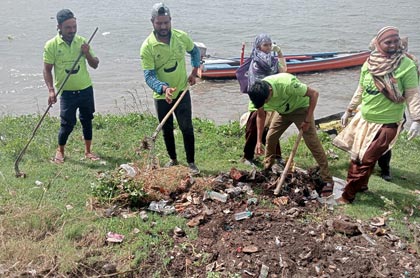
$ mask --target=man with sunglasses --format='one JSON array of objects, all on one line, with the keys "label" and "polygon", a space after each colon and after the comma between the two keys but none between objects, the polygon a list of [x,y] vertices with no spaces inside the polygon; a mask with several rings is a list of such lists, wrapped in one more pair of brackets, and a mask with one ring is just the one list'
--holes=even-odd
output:
[{"label": "man with sunglasses", "polygon": [[[342,119],[342,124],[346,126],[342,132],[332,141],[336,146],[350,152],[351,159],[347,177],[347,182],[342,196],[336,201],[341,204],[347,204],[353,202],[357,193],[368,189],[368,181],[376,163],[381,156],[392,148],[401,129],[404,119],[404,113],[406,106],[413,121],[408,133],[410,140],[420,133],[420,114],[419,79],[417,67],[414,61],[407,56],[399,35],[399,30],[391,25],[381,29],[377,34],[374,42],[375,48],[372,52],[362,68],[358,87]],[[349,117],[352,113],[361,103],[361,108],[347,125]]]},{"label": "man with sunglasses", "polygon": [[[95,110],[94,99],[92,84],[87,68],[86,62],[94,69],[98,68],[99,60],[83,37],[76,35],[77,29],[77,23],[73,13],[67,9],[63,9],[56,14],[58,34],[45,44],[43,56],[44,66],[43,74],[45,82],[49,92],[48,103],[50,105],[57,103],[57,94],[54,87],[59,88],[63,86],[60,99],[60,113],[61,123],[58,135],[58,147],[52,162],[59,164],[63,163],[65,158],[64,151],[68,138],[76,123],[76,112],[79,108],[79,118],[82,126],[85,145],[85,159],[98,160],[100,158],[91,152],[92,134],[92,121]],[[79,60],[78,64],[72,69],[73,65],[81,53],[83,54]],[[55,84],[53,82],[53,68]],[[68,77],[67,81],[63,84],[64,80]]]},{"label": "man with sunglasses", "polygon": [[[160,123],[177,101],[183,91],[187,88],[188,84],[193,85],[196,83],[197,70],[200,65],[200,51],[194,44],[191,38],[185,32],[175,29],[171,29],[171,15],[168,7],[162,3],[157,3],[152,7],[151,21],[153,25],[153,30],[143,43],[140,50],[141,64],[144,71],[145,80],[147,84],[153,91],[153,96],[158,118]],[[184,146],[186,154],[186,158],[191,174],[196,175],[200,172],[195,163],[195,141],[192,120],[192,110],[190,93],[187,91],[174,111],[178,124],[183,136]],[[178,164],[174,135],[174,130],[173,118],[172,114],[164,124],[162,129],[163,133],[163,137],[170,160],[165,166],[170,167]],[[187,77],[185,57],[186,52],[191,55],[192,72]]]}]

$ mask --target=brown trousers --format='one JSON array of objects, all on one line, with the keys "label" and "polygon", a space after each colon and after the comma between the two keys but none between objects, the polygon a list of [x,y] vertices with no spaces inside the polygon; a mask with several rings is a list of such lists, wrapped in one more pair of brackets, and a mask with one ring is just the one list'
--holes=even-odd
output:
[{"label": "brown trousers", "polygon": [[[275,157],[276,145],[281,136],[292,123],[293,123],[299,128],[305,119],[307,112],[306,107],[301,109],[298,109],[288,114],[275,115],[269,129],[266,140],[266,148],[264,164],[264,168],[268,169],[273,165]],[[332,176],[329,171],[327,157],[318,137],[314,120],[312,118],[309,129],[305,132],[303,132],[303,138],[305,143],[320,167],[320,175],[324,182],[333,182]]]},{"label": "brown trousers", "polygon": [[369,179],[372,173],[376,163],[381,156],[388,150],[390,144],[397,134],[398,129],[397,124],[388,124],[382,126],[375,137],[371,144],[366,151],[361,161],[351,161],[349,166],[347,178],[347,182],[346,186],[342,195],[346,200],[353,201],[357,192],[359,192],[363,189],[367,188]]}]

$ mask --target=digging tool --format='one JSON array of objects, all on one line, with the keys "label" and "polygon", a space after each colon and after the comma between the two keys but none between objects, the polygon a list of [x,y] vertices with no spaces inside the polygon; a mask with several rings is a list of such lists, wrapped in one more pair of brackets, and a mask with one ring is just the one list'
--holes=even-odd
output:
[{"label": "digging tool", "polygon": [[[54,104],[49,104],[49,105],[42,116],[38,123],[32,132],[32,135],[25,146],[24,147],[19,154],[14,164],[15,173],[16,177],[26,177],[26,174],[20,171],[19,168],[19,164],[26,150],[33,139],[35,137],[36,133],[42,122],[46,116],[49,110],[52,106]],[[81,58],[83,54],[81,51],[79,55],[77,58],[74,62],[72,66],[61,85],[57,91],[56,96],[57,97],[62,92],[63,88]],[[98,27],[96,27],[96,28],[89,39],[87,43],[89,45],[91,41],[95,35],[98,29]]]},{"label": "digging tool", "polygon": [[178,99],[162,120],[157,127],[151,137],[145,137],[142,141],[142,148],[144,149],[148,149],[149,151],[149,158],[151,161],[152,154],[154,150],[156,138],[159,133],[162,129],[163,126],[171,115],[172,115],[174,111],[177,107],[189,89],[188,85],[187,87],[181,94]]},{"label": "digging tool", "polygon": [[300,142],[303,134],[303,130],[301,128],[300,130],[292,150],[290,154],[284,169],[280,178],[277,183],[276,187],[274,191],[274,195],[278,195],[280,191],[284,181],[286,177],[291,164],[293,160]]}]

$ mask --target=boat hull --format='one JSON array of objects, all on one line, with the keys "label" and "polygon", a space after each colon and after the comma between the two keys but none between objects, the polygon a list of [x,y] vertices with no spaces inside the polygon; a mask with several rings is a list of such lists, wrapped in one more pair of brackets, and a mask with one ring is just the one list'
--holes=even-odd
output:
[{"label": "boat hull", "polygon": [[[287,72],[292,73],[296,73],[313,72],[348,68],[362,65],[366,60],[369,57],[370,51],[359,51],[357,52],[342,53],[334,52],[317,53],[300,55],[285,55],[287,67],[288,68]],[[198,77],[203,78],[236,78],[236,71],[240,65],[240,58],[234,58],[230,59],[205,59],[198,71]]]}]

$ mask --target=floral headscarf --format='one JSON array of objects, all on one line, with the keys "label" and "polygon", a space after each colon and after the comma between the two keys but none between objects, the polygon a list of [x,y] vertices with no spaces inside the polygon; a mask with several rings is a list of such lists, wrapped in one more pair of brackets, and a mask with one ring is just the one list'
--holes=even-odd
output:
[{"label": "floral headscarf", "polygon": [[260,50],[261,45],[264,43],[272,43],[271,39],[269,35],[262,33],[256,37],[254,42],[253,49],[251,53],[251,57],[252,61],[251,61],[248,73],[248,89],[256,82],[254,81],[262,79],[267,76],[278,73],[278,58],[271,55],[271,53],[266,53]]}]

